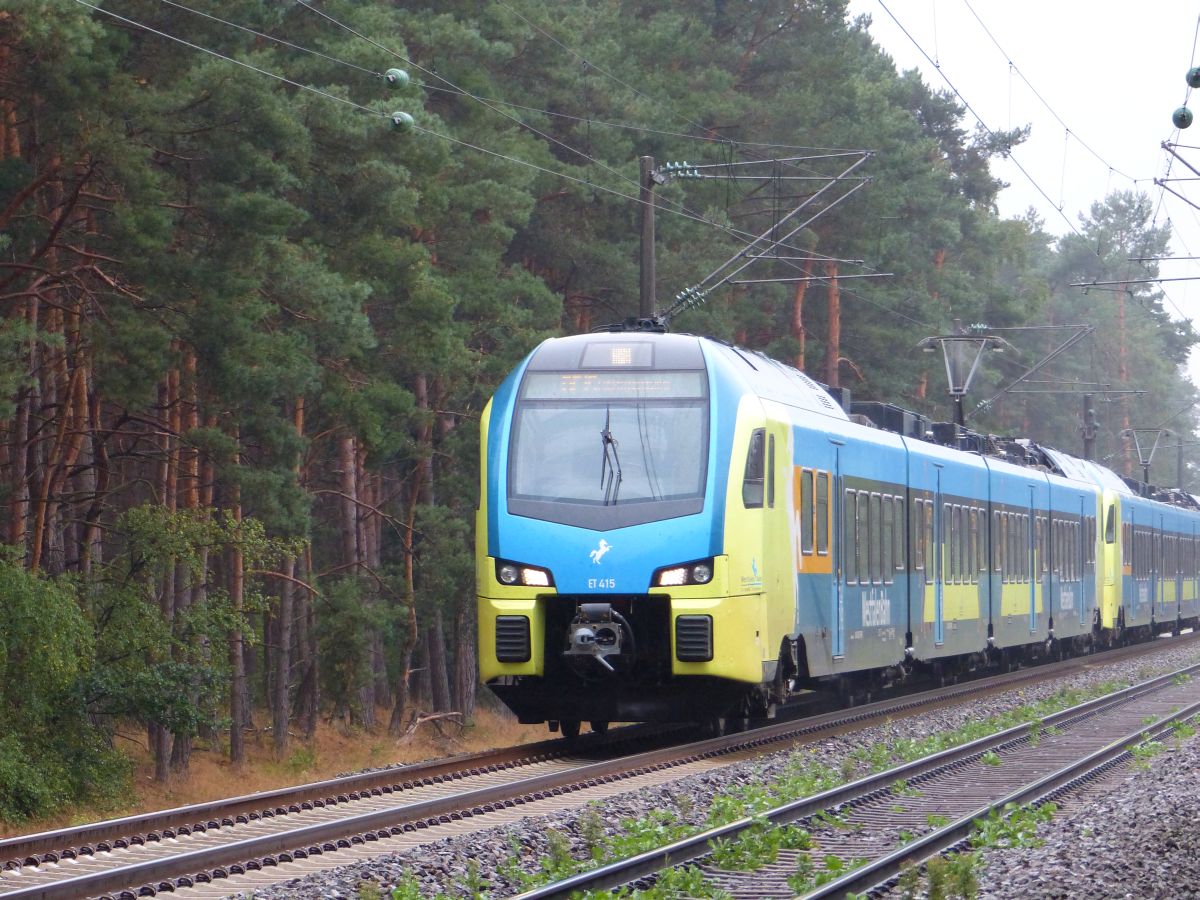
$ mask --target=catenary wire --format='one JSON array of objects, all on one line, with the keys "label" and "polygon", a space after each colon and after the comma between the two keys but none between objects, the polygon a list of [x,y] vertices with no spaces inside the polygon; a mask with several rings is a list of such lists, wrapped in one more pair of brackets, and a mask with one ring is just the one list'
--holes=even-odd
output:
[{"label": "catenary wire", "polygon": [[[928,53],[892,11],[883,0],[877,0],[880,6],[920,54],[935,68],[942,79],[984,130],[991,136],[995,136],[995,132],[990,128],[952,81],[938,63],[931,59]],[[1054,203],[1046,191],[1019,161],[1010,149],[1007,156],[1027,180],[1050,206],[1054,208],[1073,233],[1082,240],[1084,236],[1061,207]],[[1179,311],[1172,298],[1160,289],[1163,296]],[[1145,315],[1152,315],[1149,310],[1143,309]],[[1093,254],[1099,258],[1099,254],[1093,250]]]},{"label": "catenary wire", "polygon": [[[731,139],[718,136],[697,135],[651,128],[630,123],[616,122],[569,114],[516,103],[493,97],[483,97],[490,103],[556,118],[601,127],[634,131],[645,134],[685,139],[702,143],[729,144]],[[340,58],[202,11],[171,0],[159,0],[159,2],[297,51],[303,52],[374,77],[383,77],[383,73],[364,67]],[[827,151],[835,148],[813,148],[796,145],[764,142],[731,141],[738,146],[775,150],[801,151],[822,150]],[[465,92],[460,89],[422,82],[414,82],[414,86],[428,90],[464,96]]]},{"label": "catenary wire", "polygon": [[[306,0],[296,0],[297,4],[309,10],[320,17],[397,59],[440,81],[454,90],[488,108],[548,142],[553,143],[612,174],[622,181],[640,190],[640,182],[554,137],[545,133],[475,94],[460,87],[445,77],[424,67],[402,54],[382,44],[325,12],[314,7]],[[674,201],[666,200],[666,209],[707,224],[715,224],[709,219]],[[446,135],[427,129],[422,129],[427,133],[449,139]],[[459,141],[463,145],[484,152],[482,147]],[[716,226],[730,234],[736,233],[722,226]],[[494,151],[491,155],[512,159]],[[609,188],[608,192],[629,197]],[[630,198],[637,202],[642,202],[640,198]],[[595,184],[581,179],[581,183]]]},{"label": "catenary wire", "polygon": [[372,70],[356,64],[286,40],[184,5],[173,0],[159,0],[159,2],[192,14],[227,26],[235,29],[295,50],[303,52],[375,77],[383,77],[383,73]]},{"label": "catenary wire", "polygon": [[154,28],[145,24],[118,14],[83,0],[74,0],[78,4],[137,28],[178,43],[193,49],[226,61],[302,90],[310,92],[380,118],[389,118],[386,113],[364,106],[353,101],[296,81],[245,62]]},{"label": "catenary wire", "polygon": [[[154,34],[288,85],[352,107],[367,114],[384,119],[390,118],[389,114],[321,90],[176,36],[82,0],[75,0],[81,5],[138,29]],[[632,203],[644,202],[640,198],[586,179],[576,177],[449,136],[428,128],[413,125],[415,130],[460,146],[618,197]],[[749,232],[742,232],[682,207],[678,209],[660,206],[662,210],[718,229],[734,237],[741,239],[751,236]],[[797,249],[781,243],[783,249]]]},{"label": "catenary wire", "polygon": [[[501,115],[534,134],[571,152],[615,175],[621,180],[640,189],[640,184],[617,170],[579,150],[537,129],[520,119],[489,103],[484,99],[460,87],[445,77],[422,66],[403,54],[391,49],[312,5],[306,0],[296,0],[297,4],[309,10],[320,17],[386,53],[437,79],[454,90]],[[674,201],[667,201],[673,209],[668,210],[716,227],[725,232],[740,239],[751,237],[750,233],[741,234],[725,226],[720,225]],[[428,129],[422,129],[427,133],[442,137],[472,148],[514,161],[519,161],[491,151],[485,151],[476,145],[457,140]],[[595,184],[590,181],[580,180],[581,184]],[[610,193],[620,193],[607,188]],[[640,198],[630,198],[640,203]],[[785,245],[779,245],[791,249],[796,249]]]},{"label": "catenary wire", "polygon": [[[82,0],[76,0],[79,4],[132,26],[250,70],[275,80],[338,102],[380,118],[389,118],[387,114],[301,83],[186,40]],[[421,126],[413,126],[415,130],[491,156],[614,195],[631,202],[643,202],[638,198],[594,182],[549,169]],[[740,239],[755,236],[689,212],[685,208],[681,210],[663,209],[718,229]],[[898,317],[913,322],[918,321],[847,289],[846,294],[858,298]],[[202,14],[217,21],[263,37],[271,37],[227,21]],[[163,1],[190,12],[194,10],[168,0]],[[292,48],[307,51],[307,49],[284,41],[278,41]],[[779,260],[796,271],[801,268],[785,260]],[[821,258],[825,255],[809,251],[813,255]],[[787,244],[779,244],[780,248],[791,249]],[[342,62],[332,57],[325,57],[331,61]],[[371,74],[377,74],[356,66]]]},{"label": "catenary wire", "polygon": [[495,1],[506,9],[584,65],[591,68],[654,105],[667,111],[690,127],[703,131],[712,131],[714,136],[709,139],[717,142],[735,144],[741,147],[760,147],[770,150],[778,145],[768,144],[757,144],[732,140],[681,114],[670,105],[641,91],[620,78],[605,68],[594,63],[572,48],[568,46],[545,29],[502,0]]},{"label": "catenary wire", "polygon": [[1118,169],[1107,161],[1075,132],[1069,126],[1029,80],[1015,63],[1007,52],[1000,44],[973,6],[969,0],[962,1],[996,48],[1005,57],[1011,72],[1015,73],[1025,84],[1051,115],[1076,141],[1096,159],[1112,171],[1124,178],[1136,184],[1138,180]]},{"label": "catenary wire", "polygon": [[[991,129],[941,68],[890,9],[883,0],[877,0],[880,6],[917,50],[938,72],[949,88],[985,131],[991,136],[996,136],[995,132]],[[1071,230],[1082,239],[1082,234],[1071,221],[1069,216],[1065,215],[1036,180],[1029,173],[1010,150],[1008,157],[1029,182],[1051,206],[1055,208]]]}]

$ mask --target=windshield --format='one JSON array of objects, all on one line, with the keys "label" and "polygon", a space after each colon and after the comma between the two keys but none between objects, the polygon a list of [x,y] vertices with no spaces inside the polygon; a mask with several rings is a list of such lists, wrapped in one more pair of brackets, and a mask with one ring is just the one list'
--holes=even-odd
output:
[{"label": "windshield", "polygon": [[[707,420],[706,380],[702,371],[604,374],[595,382],[588,373],[528,373],[515,414],[509,460],[509,507],[515,514],[598,527],[661,519],[700,511],[706,478]],[[581,508],[600,508],[597,514],[584,513]]]}]

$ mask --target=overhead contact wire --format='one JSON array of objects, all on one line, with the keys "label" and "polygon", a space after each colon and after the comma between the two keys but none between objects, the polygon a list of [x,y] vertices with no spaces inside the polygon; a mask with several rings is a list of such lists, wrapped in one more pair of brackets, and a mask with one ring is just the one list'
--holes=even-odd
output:
[{"label": "overhead contact wire", "polygon": [[140,29],[234,64],[299,89],[310,92],[380,118],[389,118],[386,113],[364,106],[353,101],[296,81],[211,49],[188,41],[83,0],[74,0],[79,4],[136,28]]},{"label": "overhead contact wire", "polygon": [[[312,5],[306,0],[296,0],[297,3],[334,25],[363,40],[385,53],[440,81],[452,89],[490,109],[532,133],[577,155],[640,190],[640,185],[636,179],[632,179],[604,163],[552,136],[548,135],[517,117],[509,114],[481,97],[460,87],[447,78],[422,66],[403,54],[382,44]],[[589,180],[579,179],[534,165],[448,136],[423,127],[422,131],[496,157],[505,159],[589,186],[595,187],[642,204],[640,197],[631,197],[610,188],[605,188]],[[674,201],[666,201],[663,209],[715,227],[742,240],[751,236],[751,232],[741,233],[713,221]],[[663,201],[660,197],[656,205]]]}]

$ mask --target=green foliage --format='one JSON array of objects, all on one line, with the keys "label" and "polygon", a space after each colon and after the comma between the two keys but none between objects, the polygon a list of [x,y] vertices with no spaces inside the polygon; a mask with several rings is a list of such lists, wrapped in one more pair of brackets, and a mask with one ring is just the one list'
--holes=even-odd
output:
[{"label": "green foliage", "polygon": [[337,710],[357,710],[360,704],[360,689],[372,676],[371,635],[382,634],[386,643],[392,633],[392,613],[385,607],[370,601],[370,587],[365,580],[351,575],[328,580],[318,602],[317,637],[323,693]]},{"label": "green foliage", "polygon": [[[56,0],[0,0],[7,55],[2,67],[23,146],[0,161],[0,196],[13,206],[0,231],[12,311],[0,324],[0,424],[13,441],[22,402],[38,442],[62,432],[84,439],[70,473],[54,475],[38,453],[5,455],[36,462],[25,483],[52,486],[53,527],[87,520],[103,532],[88,573],[18,584],[11,605],[39,595],[59,631],[0,659],[0,674],[37,685],[22,705],[1,694],[0,734],[34,734],[63,709],[84,709],[107,729],[121,715],[188,734],[221,721],[229,675],[223,641],[236,629],[253,642],[270,598],[252,578],[237,609],[214,572],[223,553],[242,552],[252,576],[309,538],[321,685],[326,702],[353,713],[373,673],[372,646],[386,646],[393,686],[410,636],[397,622],[453,610],[455,626],[471,627],[463,587],[473,580],[472,513],[478,499],[478,416],[496,385],[540,339],[634,314],[637,294],[636,157],[741,163],[753,152],[720,139],[872,149],[871,187],[794,237],[794,245],[896,274],[842,293],[842,357],[855,369],[855,394],[941,413],[939,361],[893,351],[958,318],[1001,326],[1047,321],[1095,324],[1090,352],[1061,360],[1047,377],[1146,388],[1134,425],[1165,421],[1195,399],[1178,368],[1198,338],[1149,285],[1097,301],[1068,284],[1123,273],[1130,257],[1160,254],[1168,237],[1145,196],[1121,192],[1095,203],[1076,234],[1054,241],[1034,218],[1000,221],[989,163],[1026,135],[971,131],[955,98],[897,70],[840,2],[735,4],[694,0],[657,4],[332,2],[328,13],[471,92],[413,86],[394,93],[334,59],[378,70],[377,47],[298,6],[231,1],[221,15],[326,53],[308,56],[166,5],[133,4],[146,24],[374,110],[409,109],[422,130],[400,137],[383,120]],[[777,215],[764,190],[716,180],[670,182],[659,189],[658,296],[697,282],[742,246],[732,228],[760,234]],[[768,788],[749,786],[717,797],[709,821],[729,821],[1041,714],[1045,705],[946,734],[860,749],[832,772],[797,761]],[[795,360],[793,287],[765,284],[726,289],[676,323]],[[367,473],[385,480],[378,515],[387,516],[379,569],[368,572],[341,559],[334,440],[353,435]],[[1044,396],[1035,401],[1006,397],[978,414],[980,428],[1072,446],[1076,411]],[[219,510],[168,511],[161,495],[167,438],[201,457]],[[808,371],[822,379],[828,314],[822,285],[805,308]],[[174,435],[164,396],[170,372],[202,423]],[[79,422],[64,402],[57,364],[86,374],[89,409]],[[3,751],[7,771],[22,772],[43,753],[35,738]],[[78,187],[87,209],[56,228],[51,211]],[[0,627],[0,648],[28,639],[32,625],[20,615]],[[989,365],[974,390],[984,397],[1016,374]],[[678,820],[650,820],[629,842],[683,829]],[[164,617],[164,581],[175,577],[187,601]],[[76,546],[47,569],[85,568]],[[1122,451],[1110,426],[1098,446],[1100,456]],[[18,478],[0,478],[0,502],[11,500]],[[480,103],[474,96],[520,101],[527,109]],[[45,797],[11,804],[29,810],[59,801]],[[45,301],[31,318],[22,305],[35,294]],[[1048,348],[1026,345],[1019,366]],[[23,789],[42,796],[31,771]],[[246,520],[232,521],[235,496]]]},{"label": "green foliage", "polygon": [[732,895],[708,883],[702,871],[694,866],[684,866],[665,870],[657,875],[653,886],[645,890],[625,888],[601,894],[594,892],[586,892],[581,895],[588,900],[598,900],[602,897],[625,898],[629,900],[675,900],[680,897],[698,898],[696,900],[732,900]]},{"label": "green foliage", "polygon": [[575,860],[571,852],[571,842],[562,832],[552,829],[546,832],[547,846],[547,852],[542,861],[542,871],[549,880],[560,880],[578,871],[581,864]]},{"label": "green foliage", "polygon": [[590,804],[579,816],[579,832],[585,848],[593,859],[600,859],[605,835],[604,821],[595,804]]},{"label": "green foliage", "polygon": [[715,865],[721,868],[738,871],[752,871],[775,862],[781,849],[807,849],[811,844],[811,837],[807,831],[792,826],[776,827],[761,819],[749,829],[726,841],[718,841],[713,844],[711,857]]},{"label": "green foliage", "polygon": [[1035,807],[1018,805],[1014,803],[1007,804],[1002,811],[993,810],[986,819],[975,820],[970,841],[973,848],[1036,848],[1044,843],[1037,835],[1037,828],[1051,819],[1057,810],[1056,804],[1048,802]]},{"label": "green foliage", "polygon": [[1135,761],[1135,766],[1145,769],[1149,767],[1149,761],[1164,750],[1166,746],[1160,741],[1152,740],[1148,740],[1130,747],[1130,752]]},{"label": "green foliage", "polygon": [[[391,890],[391,900],[425,900],[428,896],[415,876],[408,874]],[[437,895],[437,900],[447,896],[439,891]]]},{"label": "green foliage", "polygon": [[806,855],[798,857],[796,871],[786,879],[790,888],[798,895],[805,894],[858,868],[866,863],[866,859],[858,858],[847,861],[833,854],[827,854],[821,860],[821,868],[816,867],[811,857]]},{"label": "green foliage", "polygon": [[476,860],[469,860],[466,872],[455,881],[456,893],[471,900],[488,900],[489,896],[486,890],[487,886],[487,881],[482,875]]},{"label": "green foliage", "polygon": [[[978,894],[978,871],[982,864],[982,857],[978,852],[953,854],[947,857],[939,856],[929,860],[926,866],[927,887],[925,895],[929,900],[973,900]],[[901,877],[902,895],[907,898],[916,896],[920,869],[910,867]]]},{"label": "green foliage", "polygon": [[127,788],[129,765],[108,743],[105,734],[90,727],[85,686],[92,673],[95,639],[77,603],[71,580],[51,580],[26,571],[15,561],[0,560],[0,820],[14,822],[60,812],[70,804],[88,802],[110,809]]}]

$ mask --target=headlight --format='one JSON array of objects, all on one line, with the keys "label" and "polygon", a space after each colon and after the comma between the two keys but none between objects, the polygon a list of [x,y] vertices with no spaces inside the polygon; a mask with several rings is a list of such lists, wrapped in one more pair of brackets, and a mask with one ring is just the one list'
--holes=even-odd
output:
[{"label": "headlight", "polygon": [[653,586],[664,587],[706,584],[712,580],[713,574],[713,559],[709,559],[682,564],[657,570],[652,581]]},{"label": "headlight", "polygon": [[522,585],[526,586],[545,587],[553,586],[553,579],[549,571],[545,569],[502,560],[496,560],[496,577],[500,583],[507,586]]}]

